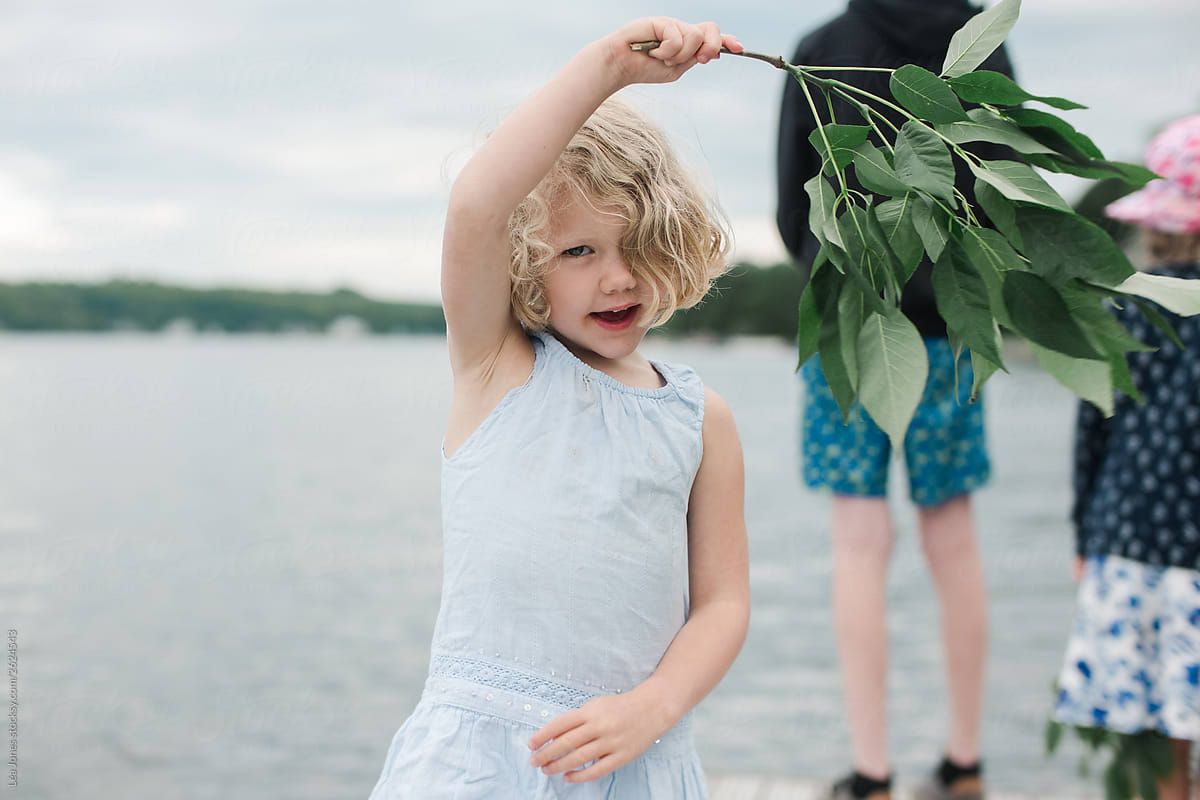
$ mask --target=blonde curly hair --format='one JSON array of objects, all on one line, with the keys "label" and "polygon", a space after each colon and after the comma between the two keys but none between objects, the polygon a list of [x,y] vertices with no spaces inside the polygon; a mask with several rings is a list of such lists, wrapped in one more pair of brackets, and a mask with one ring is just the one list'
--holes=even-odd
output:
[{"label": "blonde curly hair", "polygon": [[707,196],[675,156],[663,132],[638,111],[621,100],[610,98],[597,109],[571,140],[549,173],[512,213],[509,219],[511,304],[516,317],[530,330],[545,329],[551,311],[543,283],[557,253],[549,242],[554,220],[554,209],[572,195],[581,197],[594,207],[616,211],[627,223],[621,243],[622,254],[634,278],[652,289],[652,300],[642,311],[639,324],[661,325],[677,310],[699,304],[713,280],[726,270],[731,239],[724,213]]}]

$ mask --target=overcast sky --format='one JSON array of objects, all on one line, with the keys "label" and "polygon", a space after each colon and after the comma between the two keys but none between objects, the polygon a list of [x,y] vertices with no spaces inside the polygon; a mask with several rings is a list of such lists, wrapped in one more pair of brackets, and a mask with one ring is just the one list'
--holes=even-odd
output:
[{"label": "overcast sky", "polygon": [[[839,12],[839,0],[708,2],[609,0],[603,3],[358,0],[330,3],[247,0],[109,0],[96,4],[0,0],[0,280],[99,280],[118,275],[200,286],[232,285],[323,290],[344,285],[381,298],[436,299],[441,227],[450,178],[482,135],[586,42],[637,16],[660,12],[695,21],[714,19],[752,50],[789,56],[800,33]],[[1091,106],[1066,116],[1112,157],[1138,161],[1147,136],[1159,123],[1200,109],[1200,3],[1193,0],[1027,0],[1008,44],[1021,84],[1035,93],[1065,96]],[[631,97],[667,127],[685,156],[709,177],[734,227],[740,257],[769,264],[783,255],[774,227],[774,135],[784,75],[759,62],[728,57],[691,72],[675,85],[635,88]],[[1062,184],[1069,198],[1079,185]]]}]

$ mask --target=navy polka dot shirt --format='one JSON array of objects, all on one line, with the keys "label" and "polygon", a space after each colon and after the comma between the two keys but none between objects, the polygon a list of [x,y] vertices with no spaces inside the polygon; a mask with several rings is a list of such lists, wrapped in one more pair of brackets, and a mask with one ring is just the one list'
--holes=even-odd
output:
[{"label": "navy polka dot shirt", "polygon": [[[1092,404],[1081,401],[1078,412],[1075,445],[1073,521],[1076,533],[1076,552],[1084,556],[1117,555],[1155,566],[1177,566],[1200,570],[1200,316],[1182,317],[1161,310],[1184,343],[1183,351],[1146,320],[1133,303],[1125,303],[1113,313],[1135,337],[1158,350],[1127,353],[1132,379],[1144,399],[1143,405],[1118,392],[1113,417],[1107,418]],[[1156,274],[1195,279],[1200,277],[1200,263],[1155,269]]]}]

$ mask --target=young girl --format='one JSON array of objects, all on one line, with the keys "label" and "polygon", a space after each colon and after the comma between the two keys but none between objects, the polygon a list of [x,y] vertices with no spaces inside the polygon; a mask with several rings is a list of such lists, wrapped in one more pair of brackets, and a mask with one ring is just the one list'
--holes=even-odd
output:
[{"label": "young girl", "polygon": [[[1157,350],[1129,353],[1129,367],[1144,404],[1119,394],[1113,416],[1106,420],[1093,405],[1080,404],[1076,439],[1074,524],[1076,529],[1077,575],[1081,577],[1076,618],[1060,676],[1056,720],[1073,725],[1104,728],[1123,733],[1155,730],[1169,737],[1176,768],[1158,788],[1163,800],[1183,799],[1189,795],[1189,748],[1200,736],[1200,339],[1200,316],[1182,318],[1164,311],[1184,345],[1181,349],[1144,320],[1133,303],[1123,303],[1117,314],[1127,329]],[[1174,122],[1153,140],[1146,153],[1147,166],[1164,177],[1107,208],[1109,216],[1141,225],[1157,273],[1181,278],[1200,279],[1200,115]]]},{"label": "young girl", "polygon": [[[681,171],[662,136],[645,118],[608,97],[629,84],[666,82],[740,44],[713,26],[656,18],[638,20],[589,45],[499,126],[462,171],[452,189],[444,237],[442,283],[454,393],[443,445],[442,502],[444,545],[443,591],[425,690],[416,709],[394,736],[372,798],[623,798],[704,798],[705,782],[692,740],[689,711],[716,685],[741,648],[748,621],[749,597],[741,448],[728,406],[685,367],[646,360],[636,349],[650,326],[700,299],[725,265],[726,237],[703,196]],[[630,46],[645,39],[662,43],[647,54]]]}]

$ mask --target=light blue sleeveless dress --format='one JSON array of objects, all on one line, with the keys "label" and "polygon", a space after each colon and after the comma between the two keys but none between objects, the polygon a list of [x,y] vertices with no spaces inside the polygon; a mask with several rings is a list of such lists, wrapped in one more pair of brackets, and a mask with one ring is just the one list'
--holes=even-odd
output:
[{"label": "light blue sleeveless dress", "polygon": [[573,785],[530,765],[529,737],[549,721],[595,697],[632,690],[653,672],[688,615],[686,511],[691,487],[701,461],[704,388],[698,376],[686,367],[651,361],[667,385],[654,389],[629,387],[580,361],[549,333],[531,334],[536,359],[528,382],[508,393],[484,422],[450,458],[443,458],[441,499],[443,522],[444,569],[441,606],[434,633],[429,673],[419,704],[395,735],[370,800],[501,800],[508,798],[527,800],[698,800],[707,797],[704,776],[693,743],[690,712],[636,760],[595,781]]}]

